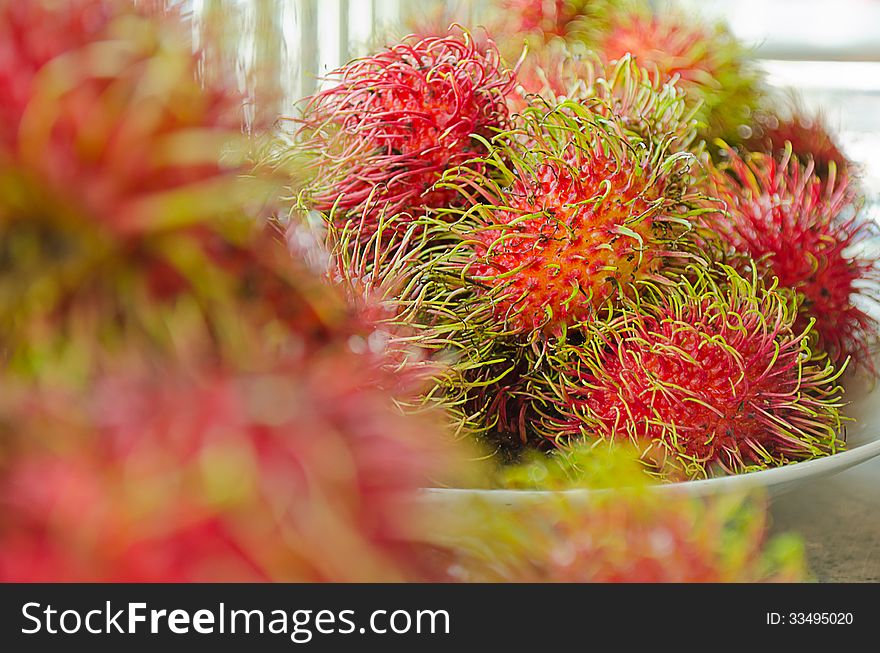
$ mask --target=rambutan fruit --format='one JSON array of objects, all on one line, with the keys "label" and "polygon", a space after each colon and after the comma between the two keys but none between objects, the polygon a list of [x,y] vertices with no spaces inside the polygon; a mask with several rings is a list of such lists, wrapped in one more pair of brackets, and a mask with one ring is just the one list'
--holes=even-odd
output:
[{"label": "rambutan fruit", "polygon": [[[649,490],[636,457],[625,447],[599,447],[577,452],[583,482],[552,489],[584,487],[597,491],[580,501],[563,493],[551,494],[536,503],[503,506],[474,499],[459,506],[457,519],[448,519],[435,544],[450,578],[461,581],[508,582],[761,582],[802,580],[806,575],[803,544],[793,536],[767,537],[766,502],[757,497],[714,497],[708,500]],[[530,478],[529,488],[547,489],[555,472],[549,469],[546,458],[505,470],[506,477]]]},{"label": "rambutan fruit", "polygon": [[482,141],[507,126],[508,114],[505,98],[514,85],[515,73],[504,65],[492,41],[480,48],[467,32],[456,32],[444,37],[408,37],[403,42],[368,57],[356,60],[329,74],[329,87],[305,101],[299,129],[300,148],[313,153],[312,169],[314,180],[309,193],[309,207],[332,215],[341,221],[367,213],[371,220],[361,231],[369,239],[380,216],[404,214],[417,217],[427,209],[452,205],[458,197],[449,189],[437,190],[433,186],[445,172],[485,152]]},{"label": "rambutan fruit", "polygon": [[596,99],[588,106],[569,101],[552,108],[537,100],[519,117],[516,129],[500,134],[489,145],[493,153],[474,167],[463,167],[447,177],[449,186],[464,195],[470,208],[438,215],[429,226],[428,243],[421,254],[416,335],[419,341],[452,361],[436,379],[437,393],[453,415],[501,458],[515,461],[525,447],[544,443],[531,429],[542,403],[540,382],[559,342],[580,338],[581,323],[598,320],[642,279],[673,282],[688,260],[701,260],[701,229],[697,225],[697,198],[690,192],[690,153],[666,154],[663,146],[644,141],[625,129],[606,106]]},{"label": "rambutan fruit", "polygon": [[706,271],[693,266],[676,287],[640,283],[640,292],[608,319],[590,324],[583,344],[571,343],[557,352],[556,376],[547,376],[546,402],[552,406],[534,429],[563,447],[567,441],[629,441],[644,448],[646,461],[667,478],[695,478],[760,469],[831,454],[843,447],[840,413],[842,389],[835,383],[840,373],[822,356],[811,352],[809,330],[796,331],[796,301],[754,278],[741,278],[732,268],[724,267],[724,284],[719,286]]},{"label": "rambutan fruit", "polygon": [[807,574],[802,542],[791,536],[766,537],[765,509],[747,502],[719,501],[707,504],[696,499],[678,498],[651,499],[613,490],[594,505],[585,506],[554,497],[538,505],[530,505],[528,511],[507,507],[502,511],[484,506],[467,508],[484,520],[458,542],[452,537],[445,561],[451,579],[467,582],[557,582],[600,583],[643,582],[794,582],[804,580]]},{"label": "rambutan fruit", "polygon": [[658,72],[662,80],[678,79],[677,85],[687,93],[691,108],[697,109],[697,117],[704,125],[701,135],[710,143],[719,136],[732,142],[737,139],[742,127],[749,124],[759,95],[757,71],[749,61],[746,50],[724,26],[705,24],[672,8],[664,8],[662,13],[643,0],[600,0],[592,4],[588,19],[579,23],[578,36],[606,62],[614,61],[629,53],[639,65]]},{"label": "rambutan fruit", "polygon": [[[428,415],[404,417],[395,402],[409,401],[420,392],[398,363],[388,364],[382,338],[365,307],[355,311],[284,240],[265,216],[265,178],[231,155],[239,135],[237,97],[196,78],[198,57],[172,26],[129,9],[113,13],[107,27],[91,32],[82,46],[54,55],[34,76],[12,145],[0,144],[0,347],[4,390],[0,399],[0,574],[3,580],[401,580],[417,574],[416,545],[408,539],[418,515],[408,503],[446,459],[441,422]],[[57,4],[74,12],[96,3]],[[16,23],[15,29],[35,30],[40,26]]]},{"label": "rambutan fruit", "polygon": [[14,147],[18,138],[18,130],[22,115],[34,92],[33,87],[38,72],[50,61],[62,53],[77,49],[91,42],[106,29],[108,24],[124,5],[120,2],[108,2],[104,0],[72,0],[66,3],[30,2],[19,2],[15,0],[0,0],[0,148],[6,150]]},{"label": "rambutan fruit", "polygon": [[[255,219],[273,182],[247,174],[243,159],[234,153],[240,140],[237,96],[220,86],[201,86],[196,80],[198,57],[172,17],[151,15],[123,0],[79,0],[69,3],[3,3],[0,30],[12,36],[4,42],[2,87],[13,97],[6,105],[9,133],[0,144],[0,338],[3,359],[30,368],[58,346],[77,348],[116,341],[120,332],[136,333],[150,341],[170,340],[159,304],[195,311],[204,317],[213,339],[231,333],[222,304],[274,305],[242,314],[294,318],[309,303],[293,300],[298,277],[283,244]],[[45,30],[59,34],[55,41],[45,36]]]},{"label": "rambutan fruit", "polygon": [[639,140],[636,145],[619,122],[588,106],[567,102],[552,108],[537,104],[525,110],[516,128],[495,138],[491,156],[484,160],[489,172],[476,168],[457,170],[450,183],[473,204],[450,229],[464,244],[438,268],[452,278],[465,278],[477,296],[490,301],[498,330],[534,339],[539,334],[560,334],[576,323],[591,320],[639,279],[657,278],[694,254],[687,249],[695,215],[689,208],[688,172],[692,156],[684,153],[667,156],[663,148]]},{"label": "rambutan fruit", "polygon": [[519,66],[517,92],[507,98],[512,110],[521,112],[529,103],[529,96],[538,95],[552,106],[568,100],[591,105],[592,109],[607,116],[613,115],[627,132],[631,132],[642,140],[651,142],[674,151],[693,149],[697,126],[693,111],[687,108],[684,92],[677,88],[674,81],[661,81],[658,75],[638,66],[630,55],[625,55],[612,65],[603,64],[599,58],[576,43],[567,45],[562,41],[553,41],[535,52],[528,53]]},{"label": "rambutan fruit", "polygon": [[590,0],[499,0],[498,5],[498,12],[502,17],[505,28],[519,35],[536,35],[542,40],[549,40],[555,37],[566,37],[573,23],[584,13],[584,9]]},{"label": "rambutan fruit", "polygon": [[[63,2],[48,0],[36,0],[25,2],[14,0],[0,0],[0,149],[15,148],[22,116],[36,93],[44,67],[62,54],[76,51],[94,42],[113,40],[112,25],[120,26],[120,19],[136,16],[141,19],[176,14],[162,2],[136,2],[132,0],[67,0]],[[70,61],[66,72],[75,74],[81,62]],[[150,40],[150,35],[142,32],[141,36]],[[132,30],[139,31],[135,25],[129,25]]]},{"label": "rambutan fruit", "polygon": [[280,357],[273,351],[251,345],[248,370],[208,365],[127,365],[98,377],[94,384],[32,385],[19,392],[9,383],[0,402],[0,422],[4,427],[4,454],[0,468],[0,578],[4,581],[126,581],[151,582],[232,581],[394,581],[422,578],[417,492],[450,465],[449,442],[433,415],[403,417],[380,386],[384,385],[376,355],[356,355],[336,338],[321,348],[302,348]]},{"label": "rambutan fruit", "polygon": [[710,194],[720,199],[726,207],[726,218],[718,222],[717,228],[731,256],[740,255],[739,268],[746,271],[753,266],[765,280],[778,279],[779,286],[796,292],[801,301],[795,330],[803,330],[811,320],[816,322],[813,330],[818,338],[818,348],[826,352],[836,364],[842,364],[848,356],[865,369],[873,369],[870,345],[877,332],[877,322],[866,312],[867,304],[877,301],[878,261],[876,256],[859,249],[860,244],[874,234],[874,225],[860,213],[860,197],[847,175],[838,173],[831,162],[826,181],[814,174],[812,161],[803,165],[788,148],[780,158],[758,153],[742,158],[731,150],[726,150],[727,158],[713,174]]},{"label": "rambutan fruit", "polygon": [[813,161],[815,174],[824,180],[829,176],[831,164],[835,166],[837,174],[847,173],[853,165],[841,149],[822,114],[810,115],[800,108],[794,106],[789,108],[775,111],[756,111],[751,127],[752,135],[742,143],[746,150],[763,152],[778,157],[783,156],[789,143],[794,155],[802,162]]},{"label": "rambutan fruit", "polygon": [[[52,18],[46,22],[60,31],[75,32],[79,24],[103,25],[86,31],[82,39],[64,38],[52,46],[42,46],[39,57],[32,54],[34,38],[42,43],[44,23],[28,24],[16,10],[7,11],[1,18],[20,46],[9,53],[10,69],[21,64],[26,82],[8,81],[19,100],[6,106],[15,113],[7,125],[13,136],[0,161],[4,173],[20,175],[19,186],[32,191],[36,201],[67,203],[71,213],[82,212],[107,231],[125,234],[177,227],[203,219],[200,209],[213,217],[234,202],[215,198],[242,169],[232,161],[222,161],[223,148],[231,145],[238,129],[237,98],[222,87],[201,88],[195,80],[197,60],[174,21],[141,15],[125,0],[79,0],[56,11],[53,3],[26,3],[35,21],[48,11]],[[70,40],[71,49],[61,50]]]}]

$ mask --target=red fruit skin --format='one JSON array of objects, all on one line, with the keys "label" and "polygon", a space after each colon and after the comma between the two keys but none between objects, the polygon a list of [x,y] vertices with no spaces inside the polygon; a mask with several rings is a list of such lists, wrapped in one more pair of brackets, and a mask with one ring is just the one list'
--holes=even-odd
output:
[{"label": "red fruit skin", "polygon": [[728,215],[716,225],[732,254],[745,256],[738,263],[743,270],[755,264],[760,274],[768,280],[778,278],[780,286],[797,292],[803,301],[794,329],[803,330],[813,318],[820,346],[838,366],[849,357],[865,369],[874,370],[869,346],[877,331],[876,321],[867,314],[859,300],[877,301],[878,256],[851,250],[874,233],[874,226],[860,214],[858,194],[845,172],[825,181],[813,173],[813,164],[802,165],[788,153],[780,159],[756,153],[745,160],[729,151],[729,164],[714,174],[712,193],[723,201]]},{"label": "red fruit skin", "polygon": [[373,358],[327,349],[253,373],[163,371],[154,375],[122,373],[105,377],[90,391],[62,396],[30,392],[17,403],[5,402],[3,417],[14,420],[18,438],[0,473],[0,578],[4,581],[66,580],[155,582],[400,580],[415,574],[422,563],[419,548],[410,538],[417,517],[411,499],[448,460],[438,425],[431,417],[408,419],[395,412],[387,395],[377,387],[383,375]]},{"label": "red fruit skin", "polygon": [[563,389],[555,403],[560,417],[550,419],[543,433],[559,442],[580,437],[630,441],[644,448],[663,472],[674,477],[696,478],[720,472],[734,473],[766,466],[770,460],[780,464],[834,452],[842,443],[837,439],[839,388],[835,387],[833,369],[808,363],[807,334],[791,332],[793,314],[774,293],[759,299],[746,297],[740,285],[725,298],[716,294],[696,295],[683,303],[674,298],[669,304],[640,304],[636,312],[619,315],[589,344],[573,350],[575,354],[567,364]]},{"label": "red fruit skin", "polygon": [[300,133],[317,155],[313,170],[318,185],[311,199],[316,210],[365,213],[365,237],[370,237],[381,215],[391,216],[404,212],[418,214],[429,208],[453,205],[457,195],[448,189],[432,190],[434,184],[445,171],[483,152],[483,146],[470,135],[475,134],[488,139],[507,124],[508,112],[504,98],[514,86],[514,73],[504,67],[493,42],[479,46],[472,38],[454,34],[444,37],[411,38],[373,56],[351,62],[328,77],[335,85],[309,99]]},{"label": "red fruit skin", "polygon": [[[627,226],[649,244],[655,239],[651,203],[659,190],[650,186],[647,176],[636,176],[637,163],[631,159],[615,161],[598,147],[592,152],[573,151],[565,163],[553,160],[519,176],[507,193],[502,205],[512,210],[500,210],[493,216],[498,224],[513,226],[507,230],[490,229],[475,232],[477,261],[472,268],[475,278],[505,288],[495,304],[496,316],[515,330],[559,333],[563,326],[589,320],[625,284],[642,274],[648,274],[657,267],[661,253],[649,246],[639,252],[639,241],[618,230]],[[585,202],[601,193],[605,183],[609,188],[609,198],[601,202]],[[647,216],[634,224],[632,217]]]},{"label": "red fruit skin", "polygon": [[853,164],[842,152],[821,116],[810,118],[796,111],[791,116],[760,115],[756,117],[753,136],[744,143],[747,150],[764,152],[777,157],[784,156],[788,143],[795,157],[802,161],[812,160],[815,174],[824,180],[828,179],[832,163],[838,173],[847,174]]},{"label": "red fruit skin", "polygon": [[[173,21],[124,0],[76,0],[59,3],[35,2],[2,2],[0,11],[0,175],[7,167],[45,193],[121,237],[151,230],[158,221],[155,213],[167,213],[169,222],[187,200],[189,212],[197,210],[203,189],[230,179],[241,171],[237,164],[219,164],[221,149],[232,141],[239,129],[237,110],[239,98],[216,85],[201,89],[196,81],[198,57]],[[159,204],[176,193],[175,205],[157,212]],[[161,73],[163,85],[151,81]]]},{"label": "red fruit skin", "polygon": [[566,36],[570,24],[577,19],[580,13],[579,4],[583,4],[582,0],[501,0],[500,5],[500,10],[514,31],[532,34],[540,34],[544,39],[549,39],[555,36],[562,37]]}]

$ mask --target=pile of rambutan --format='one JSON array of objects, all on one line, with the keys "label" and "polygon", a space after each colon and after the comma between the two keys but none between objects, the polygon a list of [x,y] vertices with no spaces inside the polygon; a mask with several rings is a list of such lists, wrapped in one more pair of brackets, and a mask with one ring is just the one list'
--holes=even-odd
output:
[{"label": "pile of rambutan", "polygon": [[[844,447],[842,383],[849,367],[873,373],[870,353],[876,326],[867,308],[876,285],[877,261],[856,249],[868,234],[852,167],[777,143],[767,122],[758,155],[707,140],[750,120],[755,80],[739,46],[724,33],[682,27],[620,2],[516,2],[530,46],[520,62],[508,62],[490,36],[476,38],[459,25],[442,34],[409,37],[331,72],[323,88],[294,107],[295,134],[242,134],[242,99],[223,74],[208,74],[183,16],[134,0],[0,2],[0,580],[284,580],[288,581],[487,580],[768,580],[801,578],[803,555],[784,541],[764,549],[761,507],[659,500],[644,484],[649,476],[673,481],[755,470],[831,454]],[[431,506],[423,488],[437,484],[543,488],[631,486],[590,506],[551,504],[528,514]]]},{"label": "pile of rambutan", "polygon": [[403,416],[395,403],[418,393],[417,378],[388,361],[367,309],[355,310],[306,263],[305,251],[290,251],[282,229],[267,215],[281,186],[247,164],[237,116],[240,100],[224,87],[198,81],[197,59],[178,16],[149,12],[129,0],[19,1],[0,1],[0,91],[4,129],[0,147],[0,481],[0,580],[178,581],[209,580],[367,581],[424,578],[414,497],[420,488],[447,473],[454,451],[437,415]]},{"label": "pile of rambutan", "polygon": [[443,37],[413,37],[366,58],[354,61],[327,77],[331,86],[305,101],[298,131],[301,149],[312,155],[309,165],[314,180],[307,191],[311,208],[334,214],[341,222],[355,214],[364,221],[363,232],[371,236],[383,216],[408,215],[412,220],[429,209],[448,206],[457,200],[453,192],[435,189],[436,182],[448,170],[486,152],[482,142],[509,124],[506,97],[512,89],[515,75],[503,63],[493,42],[478,45],[466,31]]},{"label": "pile of rambutan", "polygon": [[[877,259],[859,249],[871,232],[862,214],[855,168],[814,130],[787,129],[782,110],[773,113],[746,50],[728,31],[646,3],[612,0],[590,3],[529,3],[516,37],[505,36],[502,53],[518,35],[528,46],[493,97],[462,93],[461,107],[481,102],[497,116],[503,100],[510,112],[484,130],[473,129],[468,150],[431,168],[431,179],[419,177],[419,202],[375,202],[404,179],[394,166],[372,166],[389,149],[346,136],[345,121],[322,107],[330,97],[360,124],[370,115],[370,135],[415,129],[423,161],[432,162],[448,141],[419,127],[437,121],[434,109],[406,117],[376,109],[376,96],[342,82],[306,102],[302,147],[330,165],[348,178],[301,197],[302,207],[325,215],[336,271],[357,261],[357,271],[340,277],[372,280],[395,276],[394,307],[383,322],[428,359],[445,362],[425,400],[444,404],[455,422],[508,465],[533,451],[562,451],[584,444],[635,442],[647,472],[669,481],[745,472],[832,454],[845,446],[843,385],[848,373],[873,372],[872,351],[877,326],[869,311],[877,296]],[[416,43],[458,42],[467,49],[475,40],[459,26]],[[331,79],[356,79],[370,58],[343,66]],[[352,186],[369,204],[344,205]],[[314,136],[318,124],[336,125],[323,142]],[[336,151],[361,154],[345,167]],[[470,70],[470,58],[462,51],[461,69]],[[400,68],[395,62],[377,80]]]}]

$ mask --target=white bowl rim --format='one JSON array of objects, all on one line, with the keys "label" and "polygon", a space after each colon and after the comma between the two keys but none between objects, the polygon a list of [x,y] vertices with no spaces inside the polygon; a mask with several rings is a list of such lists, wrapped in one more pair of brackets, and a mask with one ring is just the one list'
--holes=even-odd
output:
[{"label": "white bowl rim", "polygon": [[[793,463],[775,468],[712,478],[650,485],[652,491],[685,493],[694,496],[705,496],[726,492],[748,491],[757,488],[764,488],[771,490],[775,487],[798,481],[811,476],[824,476],[838,473],[880,455],[880,437],[826,457]],[[561,490],[489,489],[481,488],[427,488],[422,491],[427,496],[439,499],[450,498],[479,497],[503,502],[560,495],[572,498],[583,498],[598,490],[586,488],[576,488]]]}]

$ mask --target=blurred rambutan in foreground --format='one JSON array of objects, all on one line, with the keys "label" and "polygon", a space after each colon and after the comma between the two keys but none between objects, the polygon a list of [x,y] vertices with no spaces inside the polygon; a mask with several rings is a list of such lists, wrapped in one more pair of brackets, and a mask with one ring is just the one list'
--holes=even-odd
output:
[{"label": "blurred rambutan in foreground", "polygon": [[76,50],[106,36],[109,25],[122,16],[133,13],[133,4],[125,0],[70,0],[66,2],[0,0],[0,145],[5,149],[14,147],[18,139],[18,131],[23,113],[34,95],[38,77],[46,64],[62,54]]},{"label": "blurred rambutan in foreground", "polygon": [[727,159],[715,172],[709,194],[719,198],[725,205],[727,217],[717,223],[731,255],[741,255],[737,265],[746,271],[754,265],[768,282],[777,277],[780,287],[796,291],[801,301],[795,330],[803,330],[812,319],[819,348],[827,353],[836,364],[842,364],[849,356],[859,366],[872,370],[871,345],[877,334],[877,323],[866,311],[868,303],[878,301],[878,258],[860,249],[863,242],[874,234],[875,226],[860,213],[860,198],[852,182],[845,173],[838,174],[832,162],[826,181],[815,175],[812,162],[802,164],[788,148],[780,157],[757,153],[742,158],[732,151],[726,151]]},{"label": "blurred rambutan in foreground", "polygon": [[[395,403],[419,394],[398,360],[391,375],[382,340],[366,309],[354,310],[273,231],[263,214],[265,179],[245,179],[245,165],[225,157],[240,136],[224,116],[236,114],[237,99],[221,86],[202,88],[195,79],[197,57],[168,18],[143,15],[128,2],[97,1],[60,4],[56,21],[90,25],[87,37],[64,52],[50,52],[25,88],[14,142],[2,142],[0,161],[0,351],[4,357],[0,417],[0,575],[5,580],[401,580],[418,571],[408,532],[418,526],[407,502],[445,468],[449,443],[434,416],[404,417]],[[31,43],[42,23],[3,22],[21,42]],[[13,61],[28,61],[26,48],[12,51]]]},{"label": "blurred rambutan in foreground", "polygon": [[667,478],[699,478],[720,473],[738,473],[831,454],[842,448],[840,407],[842,389],[835,383],[839,373],[827,361],[809,350],[809,332],[794,331],[795,304],[775,290],[725,268],[726,280],[721,287],[705,272],[692,267],[688,275],[696,281],[683,279],[676,288],[642,283],[638,297],[606,321],[594,324],[583,345],[573,344],[559,354],[559,379],[549,379],[547,394],[556,414],[545,418],[539,430],[564,447],[565,442],[600,439],[644,444],[646,461]]},{"label": "blurred rambutan in foreground", "polygon": [[0,472],[0,578],[4,581],[217,581],[400,581],[423,573],[412,537],[418,530],[418,515],[412,502],[418,489],[447,470],[449,443],[432,416],[402,417],[383,390],[374,355],[355,355],[342,343],[315,351],[306,351],[263,366],[251,360],[252,372],[177,367],[108,374],[89,387],[4,392],[2,411],[4,454]]},{"label": "blurred rambutan in foreground", "polygon": [[0,33],[5,34],[0,79],[0,105],[5,114],[0,141],[0,173],[18,175],[17,182],[46,205],[61,201],[117,235],[149,231],[195,221],[198,210],[221,211],[230,203],[220,203],[214,196],[240,170],[235,161],[221,161],[222,148],[232,146],[238,126],[236,95],[219,86],[200,87],[195,81],[197,58],[177,19],[151,15],[128,0],[77,0],[61,3],[40,0],[24,3],[4,1],[0,7]]},{"label": "blurred rambutan in foreground", "polygon": [[420,214],[427,208],[448,206],[457,197],[450,190],[431,190],[444,172],[484,152],[482,142],[472,136],[491,137],[497,129],[506,127],[509,115],[504,98],[513,87],[515,73],[506,67],[492,42],[479,48],[469,34],[457,30],[444,37],[411,37],[399,44],[362,59],[355,60],[329,75],[330,87],[305,101],[299,132],[302,147],[313,154],[313,184],[308,198],[312,208],[334,214],[337,219],[360,218],[366,208],[368,219],[363,228],[364,236],[369,239],[381,215]]},{"label": "blurred rambutan in foreground", "polygon": [[796,537],[785,535],[766,538],[766,508],[761,498],[730,495],[703,500],[647,487],[635,456],[625,447],[598,446],[572,453],[581,478],[565,486],[554,485],[560,474],[545,458],[507,471],[507,478],[532,479],[532,484],[515,483],[514,487],[594,490],[586,498],[575,493],[548,495],[539,502],[497,504],[479,498],[461,499],[454,512],[461,517],[445,527],[435,541],[437,566],[445,569],[449,579],[471,582],[793,582],[806,578],[803,546]]},{"label": "blurred rambutan in foreground", "polygon": [[588,507],[555,496],[526,510],[505,506],[502,512],[478,504],[458,508],[482,519],[477,538],[470,533],[461,544],[454,544],[446,562],[450,578],[468,582],[651,582],[794,582],[803,580],[806,575],[802,544],[794,537],[779,537],[766,544],[762,507],[727,499],[706,505],[694,499],[649,499],[614,490]]},{"label": "blurred rambutan in foreground", "polygon": [[[196,82],[198,57],[174,15],[149,15],[126,0],[79,0],[68,3],[37,2],[1,4],[0,31],[4,34],[0,81],[5,121],[0,146],[0,344],[3,358],[31,371],[48,353],[76,340],[83,361],[90,345],[115,343],[122,334],[137,334],[149,341],[169,340],[160,306],[201,313],[217,339],[229,331],[221,304],[281,303],[270,310],[292,316],[290,293],[279,290],[290,282],[290,256],[278,257],[281,249],[255,218],[270,195],[271,181],[246,174],[239,124],[239,98],[221,86]],[[248,272],[262,268],[258,282]]]}]

